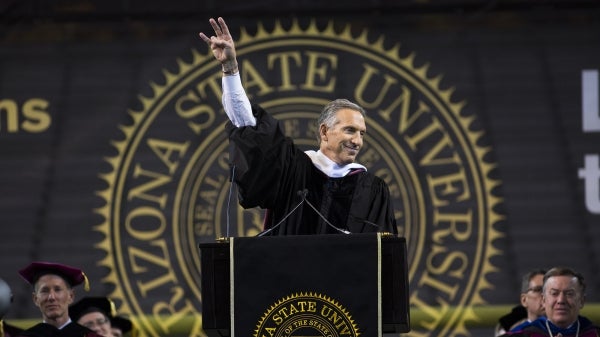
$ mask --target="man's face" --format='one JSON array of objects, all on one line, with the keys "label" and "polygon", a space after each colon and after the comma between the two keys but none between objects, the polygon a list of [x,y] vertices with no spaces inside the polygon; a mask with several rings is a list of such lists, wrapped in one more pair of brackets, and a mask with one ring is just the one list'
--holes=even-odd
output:
[{"label": "man's face", "polygon": [[342,109],[336,112],[336,121],[333,126],[329,128],[325,125],[321,125],[319,130],[321,137],[320,149],[322,153],[339,165],[344,165],[354,162],[363,143],[363,138],[366,131],[366,127],[364,118],[360,112],[349,109]]},{"label": "man's face", "polygon": [[77,322],[78,323],[105,337],[109,337],[112,336],[110,320],[102,313],[97,311],[95,312],[90,312],[80,317]]},{"label": "man's face", "polygon": [[543,304],[545,308],[545,312],[548,319],[557,326],[563,328],[567,327],[576,321],[580,311],[584,304],[584,297],[576,278],[572,276],[552,276],[546,282],[543,297]]},{"label": "man's face", "polygon": [[527,292],[521,294],[521,304],[527,309],[528,315],[528,320],[533,320],[540,316],[544,315],[544,307],[542,304],[542,298],[543,274],[538,274],[530,279]]},{"label": "man's face", "polygon": [[73,291],[62,277],[50,274],[47,274],[40,277],[36,283],[33,295],[33,300],[35,304],[40,310],[45,321],[58,321],[62,319],[68,319],[68,307],[73,301],[74,295]]}]

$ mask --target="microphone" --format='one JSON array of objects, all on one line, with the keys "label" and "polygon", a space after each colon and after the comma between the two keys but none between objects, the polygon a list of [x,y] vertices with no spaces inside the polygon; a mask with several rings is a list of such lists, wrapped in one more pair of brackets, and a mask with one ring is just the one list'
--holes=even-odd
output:
[{"label": "microphone", "polygon": [[233,189],[235,173],[235,164],[232,164],[231,167],[230,179],[230,183],[227,202],[226,215],[226,238],[229,238],[230,230],[230,215],[231,201],[231,197],[233,193]]},{"label": "microphone", "polygon": [[280,226],[288,217],[296,211],[296,209],[300,207],[306,200],[306,196],[309,190],[305,189],[297,191],[297,195],[301,197],[301,199],[299,203],[293,207],[291,211],[286,214],[282,219],[270,228],[256,235],[257,237],[261,237],[269,233]]},{"label": "microphone", "polygon": [[376,228],[378,230],[379,230],[381,226],[380,225],[365,219],[359,218],[353,215],[350,215],[353,219],[361,223],[369,225]]},{"label": "microphone", "polygon": [[341,233],[346,234],[350,234],[352,233],[348,231],[337,227],[327,220],[327,218],[320,212],[315,208],[311,202],[306,199],[306,195],[308,194],[308,190],[304,189],[302,192],[304,196],[304,200],[319,216],[326,224],[335,230]]}]

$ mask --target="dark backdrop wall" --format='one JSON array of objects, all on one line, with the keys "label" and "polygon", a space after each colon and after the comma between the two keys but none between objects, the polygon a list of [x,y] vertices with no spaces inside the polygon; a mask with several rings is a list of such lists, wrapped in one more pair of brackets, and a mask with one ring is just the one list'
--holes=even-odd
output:
[{"label": "dark backdrop wall", "polygon": [[[301,1],[228,2],[94,1],[5,1],[0,4],[1,25],[0,36],[0,211],[2,222],[0,276],[11,285],[15,300],[6,320],[37,319],[40,314],[31,302],[30,289],[15,272],[35,260],[57,261],[86,268],[94,296],[112,294],[123,273],[115,272],[107,261],[118,250],[101,229],[109,225],[101,211],[106,205],[107,174],[116,171],[109,159],[120,155],[117,144],[125,138],[122,126],[135,124],[131,112],[144,110],[143,97],[155,97],[154,84],[164,85],[164,71],[178,73],[178,59],[189,63],[194,49],[206,54],[206,47],[197,36],[198,31],[210,32],[208,17],[224,15],[236,36],[240,35],[239,27],[247,27],[253,35],[259,21],[272,28],[274,20],[331,20],[385,39],[385,49],[399,42],[401,59],[414,52],[415,68],[428,64],[427,77],[443,75],[440,88],[453,88],[452,100],[467,102],[461,113],[475,116],[484,134],[478,141],[490,150],[485,159],[495,164],[490,176],[501,183],[492,190],[503,201],[494,206],[501,218],[493,224],[495,254],[487,255],[490,269],[484,274],[490,286],[480,288],[481,302],[487,306],[515,304],[518,299],[520,276],[531,268],[564,265],[580,270],[588,279],[588,303],[600,303],[600,247],[600,215],[593,205],[598,203],[600,127],[584,131],[582,95],[597,100],[587,111],[598,120],[597,76],[582,85],[583,70],[600,70],[600,6],[597,1],[433,1],[382,2],[355,1],[342,4]],[[139,301],[151,304],[161,299],[149,297]],[[585,157],[591,158],[586,169]]]}]

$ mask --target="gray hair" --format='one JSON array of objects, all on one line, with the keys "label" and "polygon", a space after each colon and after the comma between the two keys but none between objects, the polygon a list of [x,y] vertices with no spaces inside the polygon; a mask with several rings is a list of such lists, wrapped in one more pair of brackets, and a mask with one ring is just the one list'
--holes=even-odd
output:
[{"label": "gray hair", "polygon": [[544,269],[534,269],[524,275],[522,279],[521,289],[521,293],[526,293],[530,290],[529,288],[529,284],[530,282],[535,276],[540,275],[544,276],[545,275],[547,271]]},{"label": "gray hair", "polygon": [[342,109],[348,109],[360,112],[362,116],[366,118],[366,112],[361,106],[346,99],[337,99],[328,103],[323,109],[317,121],[317,140],[320,145],[321,140],[320,131],[320,126],[323,125],[327,126],[329,128],[333,127],[337,120],[336,115],[337,112]]},{"label": "gray hair", "polygon": [[565,267],[554,267],[547,272],[544,276],[544,291],[545,289],[546,282],[550,277],[559,276],[570,276],[576,278],[578,283],[580,287],[581,295],[585,294],[586,284],[583,275],[569,268]]}]

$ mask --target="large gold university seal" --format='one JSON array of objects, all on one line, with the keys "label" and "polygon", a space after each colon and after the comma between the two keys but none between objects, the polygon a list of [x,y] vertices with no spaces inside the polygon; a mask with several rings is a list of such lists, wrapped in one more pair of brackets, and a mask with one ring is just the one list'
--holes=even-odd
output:
[{"label": "large gold university seal", "polygon": [[[252,101],[259,104],[281,121],[286,132],[301,147],[313,150],[316,146],[314,122],[323,105],[331,99],[345,97],[360,104],[368,111],[366,140],[359,161],[388,183],[396,212],[399,234],[407,238],[411,310],[420,313],[411,320],[411,336],[444,336],[467,335],[466,322],[477,317],[472,307],[485,303],[480,292],[491,287],[485,276],[496,269],[489,260],[500,253],[491,243],[501,235],[493,227],[502,217],[494,210],[503,200],[492,191],[501,183],[489,176],[494,164],[489,159],[490,147],[482,143],[482,134],[476,116],[463,113],[466,102],[453,100],[453,85],[442,86],[441,75],[431,76],[427,65],[416,67],[415,53],[400,53],[399,46],[365,30],[355,33],[349,25],[294,21],[285,24],[277,21],[269,29],[260,24],[250,33],[243,28],[236,44],[243,83]],[[141,108],[130,111],[131,122],[119,126],[124,136],[112,142],[117,154],[106,159],[113,170],[99,174],[109,187],[97,193],[107,204],[96,210],[105,220],[95,228],[106,236],[97,246],[108,255],[98,263],[111,269],[104,281],[116,287],[111,297],[118,301],[120,313],[132,315],[143,336],[166,336],[183,329],[188,336],[202,336],[199,243],[212,241],[222,236],[253,236],[261,230],[262,214],[260,210],[241,210],[235,198],[235,188],[231,186],[226,137],[223,126],[227,118],[221,107],[221,72],[210,52],[192,51],[191,57],[179,59],[171,70],[164,70],[164,76],[151,84],[152,95],[140,98]]]}]

